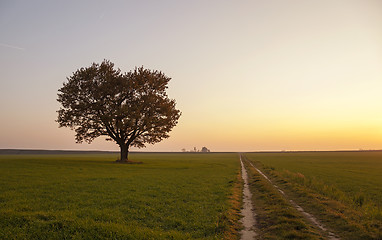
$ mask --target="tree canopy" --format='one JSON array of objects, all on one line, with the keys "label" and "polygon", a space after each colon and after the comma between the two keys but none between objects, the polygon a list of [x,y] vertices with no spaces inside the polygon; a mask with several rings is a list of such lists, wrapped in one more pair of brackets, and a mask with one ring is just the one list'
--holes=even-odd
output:
[{"label": "tree canopy", "polygon": [[96,138],[103,135],[108,136],[107,140],[113,140],[118,144],[121,150],[121,162],[128,162],[129,146],[141,148],[145,146],[145,143],[153,144],[169,137],[169,133],[178,122],[181,112],[177,110],[175,100],[168,97],[166,91],[170,78],[160,71],[147,69],[140,67],[123,74],[120,69],[115,69],[112,62],[105,60],[100,64],[93,63],[90,67],[77,69],[67,80],[59,90],[57,101],[63,106],[58,110],[58,122],[60,127],[69,127],[76,132],[75,138],[78,143],[85,141],[90,143]]}]

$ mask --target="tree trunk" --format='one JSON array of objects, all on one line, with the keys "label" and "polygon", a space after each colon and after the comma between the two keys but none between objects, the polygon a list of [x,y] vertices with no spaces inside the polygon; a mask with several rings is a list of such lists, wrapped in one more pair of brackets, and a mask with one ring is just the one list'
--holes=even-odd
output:
[{"label": "tree trunk", "polygon": [[121,152],[120,153],[120,160],[118,161],[123,162],[128,162],[128,158],[129,148],[126,144],[121,144],[120,147]]}]

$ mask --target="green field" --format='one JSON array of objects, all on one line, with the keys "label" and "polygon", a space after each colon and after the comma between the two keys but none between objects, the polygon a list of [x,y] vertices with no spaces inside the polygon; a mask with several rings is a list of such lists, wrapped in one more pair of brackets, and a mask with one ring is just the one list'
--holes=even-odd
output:
[{"label": "green field", "polygon": [[348,196],[358,196],[360,193],[364,195],[365,201],[373,202],[375,206],[382,206],[382,152],[314,152],[310,153],[281,153],[247,154],[251,159],[261,161],[265,166],[269,166],[280,171],[287,170],[292,172],[304,174],[304,176],[337,188]]},{"label": "green field", "polygon": [[[118,158],[118,154],[62,154],[58,155],[36,154],[28,154],[0,155],[0,239],[212,239],[237,238],[237,211],[240,207],[240,165],[237,154],[231,153],[222,154],[214,153],[205,154],[195,153],[132,153],[131,160],[144,164],[118,164],[113,161]],[[246,153],[244,156],[267,174],[269,178],[285,192],[288,198],[292,199],[313,215],[332,231],[343,239],[382,239],[382,152],[289,152],[287,153]],[[260,237],[267,239],[325,239],[324,235],[300,215],[278,191],[252,168],[246,163],[257,221],[256,229]],[[232,205],[232,198],[236,199],[236,206]]]},{"label": "green field", "polygon": [[0,239],[221,239],[230,226],[227,219],[227,212],[230,207],[229,199],[240,168],[237,154],[138,154],[131,154],[131,160],[144,162],[141,164],[118,164],[113,162],[118,156],[113,154],[81,155],[0,155]]},{"label": "green field", "polygon": [[287,152],[283,153],[246,153],[246,157],[262,169],[285,191],[305,208],[312,212],[325,223],[345,239],[378,239],[382,237],[382,152]]}]

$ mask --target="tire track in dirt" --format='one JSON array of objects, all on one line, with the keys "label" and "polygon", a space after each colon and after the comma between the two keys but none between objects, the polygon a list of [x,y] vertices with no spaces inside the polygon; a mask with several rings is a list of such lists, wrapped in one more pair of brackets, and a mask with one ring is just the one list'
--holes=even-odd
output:
[{"label": "tire track in dirt", "polygon": [[[317,227],[323,232],[327,234],[328,239],[333,240],[338,240],[341,238],[338,238],[335,234],[331,232],[322,224],[311,214],[307,212],[300,206],[295,202],[292,200],[287,198],[286,194],[276,185],[261,171],[250,162],[249,160],[245,159],[253,168],[269,182],[270,182],[272,186],[276,188],[283,196],[285,199],[289,201],[291,205],[306,217],[313,225]],[[242,155],[240,155],[240,160],[242,164]]]},{"label": "tire track in dirt", "polygon": [[247,171],[246,170],[243,163],[240,155],[241,170],[242,174],[242,178],[244,183],[243,194],[243,208],[240,214],[244,217],[240,220],[244,227],[244,229],[240,231],[241,236],[240,240],[250,240],[254,239],[257,235],[254,229],[256,223],[255,218],[255,214],[253,211],[252,199],[252,195],[249,188]]}]

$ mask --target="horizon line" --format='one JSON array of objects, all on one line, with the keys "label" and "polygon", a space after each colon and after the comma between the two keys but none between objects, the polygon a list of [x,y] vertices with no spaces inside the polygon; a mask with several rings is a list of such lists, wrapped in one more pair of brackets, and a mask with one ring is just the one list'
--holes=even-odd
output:
[{"label": "horizon line", "polygon": [[[209,153],[288,153],[311,152],[377,152],[382,151],[382,149],[339,149],[335,150],[265,150],[243,151],[212,151]],[[70,152],[83,153],[87,153],[91,152],[96,153],[120,153],[120,150],[90,150],[68,149],[39,149],[17,148],[0,148],[0,154],[9,153],[14,152],[12,153],[29,152],[57,152],[66,153]],[[203,152],[193,152],[189,151],[185,152],[181,151],[142,151],[137,150],[128,152],[132,153],[205,153]]]}]

